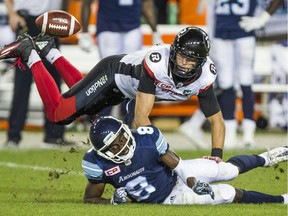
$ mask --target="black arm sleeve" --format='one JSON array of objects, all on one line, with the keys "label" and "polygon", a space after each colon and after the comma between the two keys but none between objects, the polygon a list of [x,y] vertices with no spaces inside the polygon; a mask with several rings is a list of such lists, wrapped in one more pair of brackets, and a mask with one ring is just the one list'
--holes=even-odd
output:
[{"label": "black arm sleeve", "polygon": [[144,65],[144,61],[143,60],[141,67],[141,74],[137,91],[149,94],[155,94],[155,90],[156,88],[154,82],[154,78],[150,76],[149,72],[147,70]]},{"label": "black arm sleeve", "polygon": [[213,85],[212,85],[206,90],[205,90],[198,94],[198,98],[200,106],[201,109],[206,117],[206,118],[211,116],[215,114],[220,111],[220,107],[217,100],[216,96],[214,92]]}]

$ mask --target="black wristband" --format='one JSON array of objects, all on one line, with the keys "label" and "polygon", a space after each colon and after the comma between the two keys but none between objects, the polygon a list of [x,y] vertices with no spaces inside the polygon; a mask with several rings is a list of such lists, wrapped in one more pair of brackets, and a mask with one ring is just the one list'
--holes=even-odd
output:
[{"label": "black wristband", "polygon": [[212,148],[211,155],[212,156],[216,156],[222,159],[223,154],[223,150],[219,148]]}]

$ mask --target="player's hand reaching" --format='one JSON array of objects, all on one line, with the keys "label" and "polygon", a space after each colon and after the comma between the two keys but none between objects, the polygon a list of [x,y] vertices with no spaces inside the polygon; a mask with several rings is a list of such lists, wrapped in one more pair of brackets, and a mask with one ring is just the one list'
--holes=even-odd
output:
[{"label": "player's hand reaching", "polygon": [[214,191],[213,190],[209,183],[203,182],[202,182],[198,180],[194,186],[193,185],[192,189],[196,194],[201,195],[210,195],[213,200],[215,197]]},{"label": "player's hand reaching", "polygon": [[270,19],[271,15],[266,11],[265,11],[259,16],[250,17],[248,16],[243,16],[241,17],[241,21],[239,23],[240,26],[244,31],[249,32],[258,29],[262,28],[268,21]]},{"label": "player's hand reaching", "polygon": [[203,156],[202,158],[204,159],[211,160],[215,161],[217,163],[222,162],[222,159],[220,157],[214,156]]},{"label": "player's hand reaching", "polygon": [[79,33],[78,40],[79,38],[78,44],[80,48],[86,52],[90,52],[92,47],[94,47],[94,41],[89,32],[81,32],[83,33]]},{"label": "player's hand reaching", "polygon": [[114,194],[112,198],[111,199],[110,203],[113,205],[117,205],[119,204],[126,203],[127,199],[127,193],[124,187],[119,187],[121,188],[117,188],[114,192]]}]

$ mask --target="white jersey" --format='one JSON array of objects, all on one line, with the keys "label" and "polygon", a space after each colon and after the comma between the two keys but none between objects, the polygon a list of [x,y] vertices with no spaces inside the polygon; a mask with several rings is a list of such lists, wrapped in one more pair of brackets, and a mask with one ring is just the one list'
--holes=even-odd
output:
[{"label": "white jersey", "polygon": [[30,13],[28,14],[32,16],[37,16],[47,11],[51,10],[60,9],[61,7],[62,0],[28,0],[30,1],[24,0],[14,0],[14,10],[16,11],[25,9],[26,10]]},{"label": "white jersey", "polygon": [[154,81],[154,84],[156,88],[154,93],[157,101],[162,100],[179,101],[183,101],[188,99],[194,95],[198,95],[202,91],[206,89],[211,86],[214,82],[216,78],[216,72],[215,65],[209,57],[206,62],[202,68],[202,72],[199,78],[190,84],[181,86],[179,84],[176,86],[169,71],[169,61],[170,45],[158,45],[152,47],[148,52],[143,50],[135,52],[131,54],[126,55],[122,58],[120,62],[131,67],[135,68],[136,71],[138,67],[139,72],[131,74],[125,74],[121,68],[119,72],[115,77],[116,83],[118,87],[125,96],[131,98],[135,98],[138,87],[140,84],[142,79],[138,78],[140,77],[134,74],[139,74],[142,72],[139,70],[145,70]]}]

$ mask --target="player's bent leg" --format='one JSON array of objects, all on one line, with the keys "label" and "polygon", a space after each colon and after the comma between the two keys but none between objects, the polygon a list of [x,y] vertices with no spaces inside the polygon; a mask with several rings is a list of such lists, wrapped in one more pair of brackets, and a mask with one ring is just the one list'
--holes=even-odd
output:
[{"label": "player's bent leg", "polygon": [[67,60],[64,57],[60,57],[55,61],[53,65],[54,65],[61,76],[69,88],[70,88],[82,79],[84,78],[84,75],[77,69]]},{"label": "player's bent leg", "polygon": [[41,61],[39,61],[31,65],[31,70],[39,93],[45,108],[46,115],[49,120],[53,122],[59,122],[65,120],[76,112],[76,106],[75,97],[63,98],[59,90],[57,85],[54,80]]},{"label": "player's bent leg", "polygon": [[37,50],[43,58],[46,58],[50,63],[54,65],[69,88],[71,87],[83,78],[83,74],[66,60],[57,48],[55,43],[55,39],[52,37],[41,33],[35,38],[34,39],[34,43]]}]

